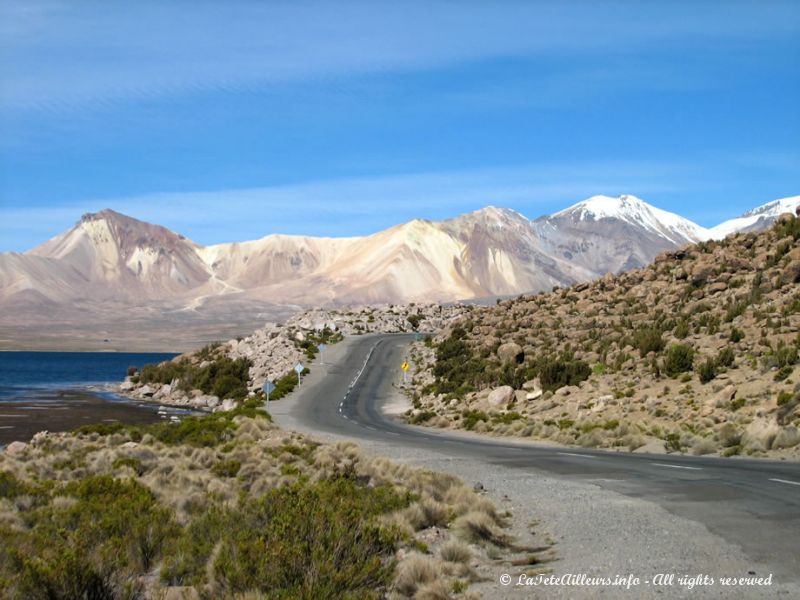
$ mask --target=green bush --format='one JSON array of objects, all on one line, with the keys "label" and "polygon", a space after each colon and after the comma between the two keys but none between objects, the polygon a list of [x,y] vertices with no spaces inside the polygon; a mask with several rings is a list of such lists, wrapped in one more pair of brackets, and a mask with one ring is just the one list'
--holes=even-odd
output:
[{"label": "green bush", "polygon": [[717,366],[714,360],[707,358],[698,368],[698,372],[699,378],[701,383],[707,383],[713,380],[717,375]]},{"label": "green bush", "polygon": [[734,350],[730,347],[724,347],[718,354],[715,360],[716,364],[721,367],[729,367],[734,364],[735,356]]},{"label": "green bush", "polygon": [[411,326],[414,331],[417,331],[421,322],[423,318],[420,314],[410,314],[407,316],[407,320]]},{"label": "green bush", "polygon": [[694,351],[692,347],[686,344],[673,344],[667,350],[664,362],[664,371],[668,376],[673,377],[682,373],[689,372],[693,369]]},{"label": "green bush", "polygon": [[522,415],[520,413],[513,411],[509,412],[493,415],[492,419],[495,423],[508,425],[512,423],[517,420],[522,419]]},{"label": "green bush", "polygon": [[464,328],[457,327],[452,331],[450,336],[438,345],[436,352],[436,359],[433,371],[436,378],[432,391],[437,394],[444,393],[459,397],[472,390],[478,385],[491,383],[495,376],[487,370],[487,364],[484,358],[474,355],[466,341],[467,334]]},{"label": "green bush", "polygon": [[578,360],[566,360],[562,357],[557,359],[550,358],[546,358],[537,365],[538,375],[543,389],[552,391],[564,386],[571,385],[576,385],[589,378],[592,371],[590,366],[586,362]]},{"label": "green bush", "polygon": [[476,410],[467,410],[462,413],[464,427],[469,430],[473,430],[479,421],[489,422],[489,417],[485,412]]},{"label": "green bush", "polygon": [[385,594],[394,566],[393,556],[400,533],[377,524],[377,517],[407,506],[412,498],[385,486],[369,487],[357,484],[352,478],[340,477],[311,484],[302,482],[272,490],[259,499],[248,498],[235,508],[213,507],[189,526],[173,543],[162,570],[162,578],[171,586],[204,583],[209,571],[213,574],[216,596],[229,596],[256,591],[278,598],[379,598]]},{"label": "green bush", "polygon": [[730,338],[731,342],[736,343],[740,342],[745,337],[744,332],[740,329],[733,327],[730,333]]},{"label": "green bush", "polygon": [[673,335],[678,339],[685,339],[690,333],[688,321],[684,319],[678,322],[673,330]]},{"label": "green bush", "polygon": [[436,412],[429,410],[419,411],[410,421],[413,424],[418,424],[423,423],[428,421],[436,416]]},{"label": "green bush", "polygon": [[157,423],[141,429],[152,435],[158,440],[165,444],[174,446],[183,444],[201,447],[213,447],[233,438],[235,426],[231,419],[224,412],[200,417],[187,417],[176,423],[169,422]]},{"label": "green bush", "polygon": [[179,387],[184,390],[200,389],[204,394],[213,394],[221,398],[229,398],[237,400],[243,400],[248,395],[249,370],[252,365],[251,360],[244,358],[232,359],[226,356],[218,356],[211,361],[211,351],[207,351],[207,364],[202,367],[186,359],[169,361],[162,363],[145,365],[138,376],[138,382],[148,384],[171,384],[175,379],[179,380]]},{"label": "green bush", "polygon": [[643,328],[636,330],[633,336],[633,346],[638,349],[642,358],[651,352],[661,352],[665,346],[661,331],[656,328]]},{"label": "green bush", "polygon": [[56,505],[50,503],[25,513],[28,528],[22,532],[0,526],[0,579],[5,580],[7,596],[23,598],[133,598],[142,596],[142,588],[135,576],[149,572],[161,558],[165,542],[178,534],[178,528],[170,511],[160,505],[151,491],[133,480],[123,481],[105,475],[89,477],[67,484],[58,490],[58,494],[74,497],[75,503]]},{"label": "green bush", "polygon": [[775,373],[774,377],[774,381],[783,381],[787,379],[791,375],[793,371],[793,366],[789,365],[784,365]]}]

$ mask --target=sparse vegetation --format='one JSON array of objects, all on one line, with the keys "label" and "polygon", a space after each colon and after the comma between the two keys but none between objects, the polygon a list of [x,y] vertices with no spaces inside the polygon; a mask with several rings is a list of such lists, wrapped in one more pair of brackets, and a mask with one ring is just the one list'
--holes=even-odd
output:
[{"label": "sparse vegetation", "polygon": [[[281,432],[251,399],[232,411],[171,424],[137,427],[87,426],[74,433],[50,434],[28,448],[24,457],[0,453],[0,587],[3,598],[121,598],[160,597],[171,587],[198,591],[202,597],[247,597],[261,594],[285,598],[380,598],[417,580],[419,587],[467,588],[471,580],[469,566],[459,570],[461,576],[435,566],[432,577],[422,582],[413,576],[414,560],[395,561],[398,548],[429,551],[413,534],[434,527],[447,532],[464,514],[459,529],[486,539],[486,543],[509,543],[493,505],[451,476],[419,471],[380,459],[365,459],[353,444],[320,445],[297,434]],[[473,555],[470,549],[447,535],[440,560],[467,561]]]},{"label": "sparse vegetation", "polygon": [[694,355],[694,351],[692,347],[686,344],[673,344],[667,349],[663,370],[668,376],[673,377],[691,371],[693,367]]},{"label": "sparse vegetation", "polygon": [[244,358],[232,359],[217,351],[218,346],[207,346],[198,353],[199,362],[183,358],[162,363],[145,365],[134,378],[135,382],[145,384],[174,385],[187,392],[197,388],[207,394],[212,394],[220,398],[243,399],[247,396],[248,388],[250,361]]},{"label": "sparse vegetation", "polygon": [[[558,442],[586,446],[639,448],[659,440],[669,451],[755,455],[772,454],[797,455],[797,445],[789,445],[800,422],[800,402],[797,391],[800,356],[800,293],[792,283],[800,282],[800,220],[785,215],[768,232],[731,235],[726,239],[661,254],[651,266],[553,291],[498,301],[496,306],[469,306],[445,334],[417,347],[422,367],[415,375],[414,406],[417,413],[436,412],[435,425],[465,428],[488,434],[551,439]],[[725,423],[734,425],[742,440],[733,445],[720,445],[718,434]],[[620,424],[612,430],[598,426],[614,420]],[[772,444],[779,431],[781,444]]]}]

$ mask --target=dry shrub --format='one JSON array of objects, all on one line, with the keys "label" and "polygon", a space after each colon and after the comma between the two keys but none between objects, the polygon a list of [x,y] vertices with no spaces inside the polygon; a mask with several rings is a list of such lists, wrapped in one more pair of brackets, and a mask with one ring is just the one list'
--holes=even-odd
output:
[{"label": "dry shrub", "polygon": [[411,596],[416,593],[419,588],[425,584],[434,582],[437,578],[439,573],[432,559],[429,557],[419,553],[411,553],[398,564],[394,581],[394,587],[401,593],[407,596]]},{"label": "dry shrub", "polygon": [[462,539],[472,543],[489,543],[499,547],[508,547],[511,543],[510,539],[504,534],[500,530],[496,522],[491,516],[484,512],[476,511],[471,511],[457,518],[454,522],[452,528]]},{"label": "dry shrub", "polygon": [[472,551],[468,545],[458,540],[452,539],[442,545],[439,550],[439,555],[442,560],[448,562],[462,564],[468,564],[473,555]]},{"label": "dry shrub", "polygon": [[503,525],[502,519],[498,514],[494,505],[491,500],[475,493],[473,490],[462,484],[450,489],[444,497],[444,502],[451,507],[455,515],[462,515],[469,512],[481,512],[487,515],[498,525]]},{"label": "dry shrub", "polygon": [[452,598],[447,582],[441,579],[437,579],[437,580],[420,587],[414,596],[414,600],[449,600]]},{"label": "dry shrub", "polygon": [[692,453],[695,455],[704,455],[716,453],[718,449],[717,443],[713,439],[707,438],[696,438],[692,445]]},{"label": "dry shrub", "polygon": [[645,440],[642,436],[635,434],[628,434],[621,439],[621,444],[627,447],[630,452],[632,452],[646,444]]}]

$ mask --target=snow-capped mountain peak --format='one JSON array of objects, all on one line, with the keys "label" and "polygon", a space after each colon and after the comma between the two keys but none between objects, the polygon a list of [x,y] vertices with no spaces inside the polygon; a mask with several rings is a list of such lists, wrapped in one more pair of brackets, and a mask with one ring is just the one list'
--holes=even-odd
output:
[{"label": "snow-capped mountain peak", "polygon": [[570,218],[575,221],[598,221],[604,219],[616,219],[659,235],[673,243],[679,244],[685,241],[698,241],[710,238],[708,230],[676,214],[655,207],[632,195],[623,195],[616,197],[597,195],[589,198],[553,215],[554,218]]},{"label": "snow-capped mountain peak", "polygon": [[725,221],[710,229],[711,238],[721,239],[734,232],[758,231],[766,228],[779,216],[784,213],[794,213],[800,205],[800,196],[791,196],[766,203],[746,212],[739,217]]},{"label": "snow-capped mountain peak", "polygon": [[784,213],[795,213],[796,209],[800,206],[800,196],[791,196],[766,203],[751,210],[743,214],[742,217],[761,216],[772,216],[776,217]]}]

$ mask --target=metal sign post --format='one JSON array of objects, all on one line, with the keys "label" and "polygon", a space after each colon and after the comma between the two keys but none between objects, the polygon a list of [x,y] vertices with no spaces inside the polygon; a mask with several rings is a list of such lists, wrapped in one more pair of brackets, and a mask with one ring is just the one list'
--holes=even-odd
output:
[{"label": "metal sign post", "polygon": [[295,365],[294,370],[297,373],[298,377],[298,383],[300,382],[302,371],[303,373],[304,367],[301,363],[297,363],[299,364]]},{"label": "metal sign post", "polygon": [[318,346],[320,353],[320,364],[324,366],[324,351],[327,347],[327,345],[323,343],[322,343]]},{"label": "metal sign post", "polygon": [[266,409],[269,413],[269,395],[276,387],[271,380],[267,380],[264,384],[262,388],[266,395]]},{"label": "metal sign post", "polygon": [[407,360],[404,360],[404,361],[401,366],[401,368],[403,372],[403,382],[405,385],[406,381],[406,375],[409,368],[409,364]]}]

